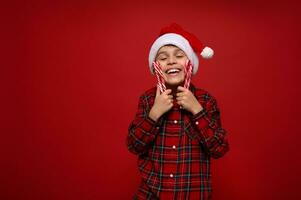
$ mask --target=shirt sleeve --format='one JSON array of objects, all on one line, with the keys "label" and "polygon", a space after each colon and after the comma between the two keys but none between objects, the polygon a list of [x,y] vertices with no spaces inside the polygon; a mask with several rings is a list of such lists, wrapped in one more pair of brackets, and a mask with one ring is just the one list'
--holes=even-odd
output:
[{"label": "shirt sleeve", "polygon": [[147,107],[146,99],[144,95],[143,95],[139,98],[138,109],[134,119],[130,124],[128,130],[127,140],[126,141],[128,149],[131,152],[138,155],[145,153],[151,145],[155,138],[158,132],[160,127],[159,124],[159,120],[156,122],[149,117],[149,112],[150,108]]},{"label": "shirt sleeve", "polygon": [[204,147],[207,152],[211,156],[216,159],[222,157],[229,149],[229,145],[227,137],[227,133],[225,129],[223,129],[221,125],[220,112],[219,108],[218,108],[216,100],[211,96],[208,102],[203,106],[203,110],[196,114],[191,117],[191,125],[194,131],[189,131],[190,136],[193,138],[197,138]]}]

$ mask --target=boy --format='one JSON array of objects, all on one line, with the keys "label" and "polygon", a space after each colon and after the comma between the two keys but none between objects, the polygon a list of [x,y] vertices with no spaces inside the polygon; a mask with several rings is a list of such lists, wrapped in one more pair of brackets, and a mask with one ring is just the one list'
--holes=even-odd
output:
[{"label": "boy", "polygon": [[133,199],[203,199],[212,199],[210,160],[211,157],[216,159],[222,157],[229,149],[226,131],[221,126],[220,114],[215,98],[203,89],[199,89],[190,83],[191,74],[196,74],[198,67],[198,58],[197,53],[201,53],[202,57],[207,58],[213,57],[213,50],[207,47],[203,48],[201,42],[192,34],[184,30],[178,24],[173,24],[168,27],[162,29],[159,37],[152,46],[149,55],[149,65],[151,72],[156,74],[158,81],[157,87],[147,90],[140,98],[137,112],[135,118],[130,124],[127,139],[127,146],[130,152],[138,155],[138,166],[142,178],[141,183]]}]

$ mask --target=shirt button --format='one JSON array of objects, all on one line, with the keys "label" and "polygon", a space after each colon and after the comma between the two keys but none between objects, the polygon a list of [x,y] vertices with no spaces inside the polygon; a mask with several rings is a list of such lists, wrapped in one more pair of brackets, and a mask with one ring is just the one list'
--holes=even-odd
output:
[{"label": "shirt button", "polygon": [[174,175],[172,174],[170,174],[170,176],[172,179]]},{"label": "shirt button", "polygon": [[159,129],[161,127],[157,126],[156,129]]},{"label": "shirt button", "polygon": [[177,124],[178,121],[176,120],[174,120],[174,124]]},{"label": "shirt button", "polygon": [[197,121],[194,123],[197,125],[200,123]]},{"label": "shirt button", "polygon": [[171,147],[174,149],[176,149],[176,146],[174,145]]}]

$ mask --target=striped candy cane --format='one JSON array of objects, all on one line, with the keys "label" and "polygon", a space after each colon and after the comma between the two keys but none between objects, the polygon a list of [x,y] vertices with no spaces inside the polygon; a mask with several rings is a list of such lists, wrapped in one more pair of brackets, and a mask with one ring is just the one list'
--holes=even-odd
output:
[{"label": "striped candy cane", "polygon": [[186,89],[190,89],[189,88],[191,80],[193,66],[189,60],[186,62],[185,68],[184,66],[185,78],[184,86]]},{"label": "striped candy cane", "polygon": [[166,90],[165,81],[164,81],[162,69],[158,62],[153,62],[153,67],[154,65],[155,72],[157,79],[158,82],[157,85],[159,88],[161,93],[162,93]]},{"label": "striped candy cane", "polygon": [[[154,65],[155,72],[157,79],[158,82],[157,85],[159,88],[161,93],[165,91],[166,90],[165,81],[163,77],[163,74],[162,69],[158,62],[153,62],[153,67]],[[191,80],[193,66],[189,60],[188,60],[185,65],[184,70],[185,75],[184,86],[187,89],[189,89],[190,84]]]}]

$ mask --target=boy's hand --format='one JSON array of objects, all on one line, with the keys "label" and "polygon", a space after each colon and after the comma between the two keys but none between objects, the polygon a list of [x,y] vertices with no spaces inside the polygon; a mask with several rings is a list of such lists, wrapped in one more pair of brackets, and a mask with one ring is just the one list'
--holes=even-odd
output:
[{"label": "boy's hand", "polygon": [[177,103],[185,109],[192,113],[194,115],[201,111],[203,108],[196,98],[192,93],[191,91],[181,86],[178,86],[177,90],[179,91],[176,96],[177,102]]},{"label": "boy's hand", "polygon": [[155,100],[154,103],[154,104],[150,111],[149,116],[151,118],[155,121],[157,121],[160,117],[162,115],[166,112],[172,108],[173,104],[173,96],[169,94],[173,91],[170,89],[168,89],[161,94],[159,88],[157,87]]}]

